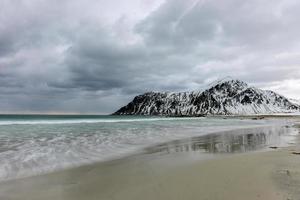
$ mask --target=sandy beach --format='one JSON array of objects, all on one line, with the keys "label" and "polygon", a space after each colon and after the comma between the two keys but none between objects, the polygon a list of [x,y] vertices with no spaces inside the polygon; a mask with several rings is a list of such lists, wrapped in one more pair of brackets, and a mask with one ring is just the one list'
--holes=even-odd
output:
[{"label": "sandy beach", "polygon": [[[300,151],[299,138],[290,143],[288,147],[257,149],[253,151],[247,151],[254,146],[247,141],[239,146],[230,146],[230,152],[224,152],[224,148],[219,148],[219,152],[211,153],[212,149],[208,145],[213,143],[202,142],[207,140],[212,141],[212,136],[195,140],[187,140],[176,141],[146,149],[143,153],[116,160],[89,165],[42,175],[9,181],[0,183],[0,199],[11,200],[48,200],[52,199],[63,200],[99,199],[108,200],[121,200],[156,199],[160,200],[167,199],[207,199],[211,200],[224,199],[285,199],[300,199],[300,156],[294,153]],[[228,138],[224,146],[245,139],[234,136],[234,140]],[[261,136],[254,134],[255,146],[259,146]],[[198,144],[198,150],[192,149]]]}]

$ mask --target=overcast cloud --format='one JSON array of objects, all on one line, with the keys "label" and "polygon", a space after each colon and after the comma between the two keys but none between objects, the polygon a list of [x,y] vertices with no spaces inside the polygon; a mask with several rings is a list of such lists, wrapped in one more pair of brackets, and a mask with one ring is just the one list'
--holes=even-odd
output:
[{"label": "overcast cloud", "polygon": [[231,0],[134,0],[122,1],[112,0],[108,1],[102,0],[0,0],[0,112],[5,113],[23,112],[28,113],[111,113],[140,93],[152,90],[157,91],[179,91],[196,90],[219,78],[230,76],[243,80],[255,86],[265,89],[271,89],[290,98],[300,98],[300,2],[296,0],[253,0],[249,1]]}]

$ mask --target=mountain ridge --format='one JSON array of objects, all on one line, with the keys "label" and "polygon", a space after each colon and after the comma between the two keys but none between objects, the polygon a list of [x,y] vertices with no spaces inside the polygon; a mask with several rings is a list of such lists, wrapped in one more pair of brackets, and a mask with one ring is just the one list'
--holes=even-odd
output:
[{"label": "mountain ridge", "polygon": [[114,115],[149,115],[172,116],[191,116],[214,115],[236,115],[259,114],[287,113],[298,112],[300,111],[300,106],[292,102],[285,97],[269,90],[263,90],[253,87],[242,81],[237,79],[229,79],[227,78],[209,85],[210,87],[202,91],[180,92],[147,92],[137,96],[125,106],[121,107]]}]

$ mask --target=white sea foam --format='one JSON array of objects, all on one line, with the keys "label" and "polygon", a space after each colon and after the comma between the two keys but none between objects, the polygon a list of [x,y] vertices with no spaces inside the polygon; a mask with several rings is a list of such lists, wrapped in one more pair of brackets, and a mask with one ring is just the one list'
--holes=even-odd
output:
[{"label": "white sea foam", "polygon": [[56,120],[1,120],[0,122],[0,126],[3,125],[27,125],[50,124],[69,124],[88,123],[109,123],[128,122],[138,122],[157,121],[166,121],[181,120],[179,121],[186,120],[196,119],[200,120],[201,118],[192,117],[180,118],[164,117],[166,118],[160,117],[152,117],[146,118],[140,118],[126,119],[122,118],[118,119],[109,119],[111,118],[105,119],[76,119]]}]

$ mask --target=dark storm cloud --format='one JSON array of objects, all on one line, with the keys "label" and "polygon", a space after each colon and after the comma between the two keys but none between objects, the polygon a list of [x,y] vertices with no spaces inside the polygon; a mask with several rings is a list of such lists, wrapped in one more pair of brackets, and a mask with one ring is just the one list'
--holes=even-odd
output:
[{"label": "dark storm cloud", "polygon": [[298,24],[300,4],[297,0],[283,0],[272,2],[264,0],[243,1],[237,0],[214,1],[176,0],[156,1],[149,7],[149,2],[137,0],[124,4],[117,1],[92,1],[88,4],[81,0],[43,1],[2,0],[0,6],[0,109],[4,112],[101,112],[110,113],[139,93],[151,90],[160,91],[178,91],[198,89],[218,78],[232,76],[249,82],[260,87],[269,88],[293,97],[299,97],[300,80],[300,28]]}]

